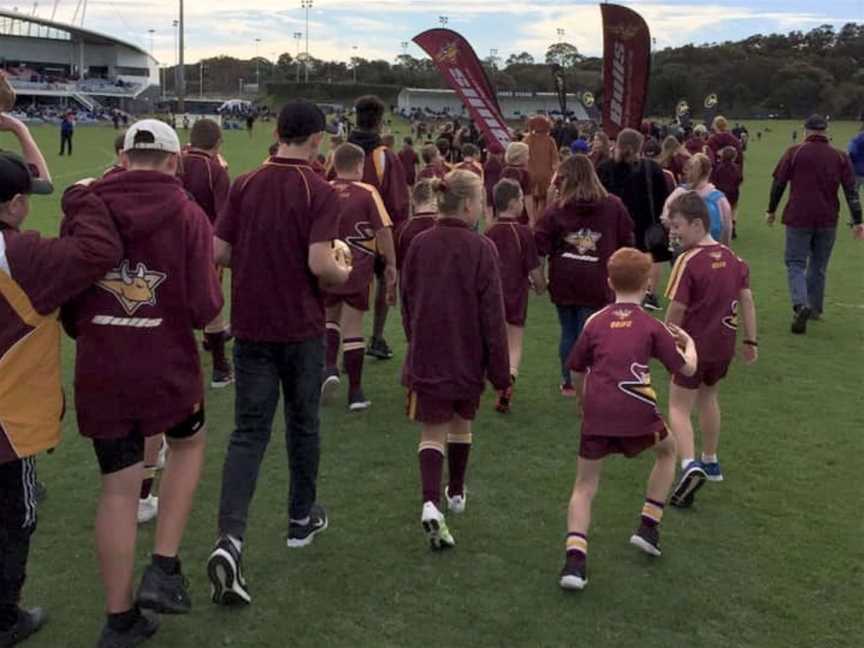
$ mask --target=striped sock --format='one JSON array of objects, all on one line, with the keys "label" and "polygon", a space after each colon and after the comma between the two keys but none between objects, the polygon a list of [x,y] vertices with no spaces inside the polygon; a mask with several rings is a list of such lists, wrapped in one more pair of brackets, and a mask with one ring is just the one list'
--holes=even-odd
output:
[{"label": "striped sock", "polygon": [[572,559],[573,558],[584,560],[587,558],[587,552],[588,544],[586,535],[582,533],[568,533],[565,544],[567,557]]},{"label": "striped sock", "polygon": [[659,525],[662,519],[664,510],[664,503],[648,498],[646,498],[641,514],[641,518],[642,524],[648,527],[655,527]]}]

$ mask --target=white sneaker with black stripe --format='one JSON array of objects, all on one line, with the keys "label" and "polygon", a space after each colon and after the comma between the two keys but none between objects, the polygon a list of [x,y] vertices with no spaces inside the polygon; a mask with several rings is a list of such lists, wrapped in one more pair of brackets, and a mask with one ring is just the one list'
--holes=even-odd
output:
[{"label": "white sneaker with black stripe", "polygon": [[214,603],[227,606],[238,605],[246,605],[252,603],[245,579],[242,574],[241,551],[232,539],[227,536],[221,536],[209,558],[207,566],[208,577],[211,583],[211,598]]}]

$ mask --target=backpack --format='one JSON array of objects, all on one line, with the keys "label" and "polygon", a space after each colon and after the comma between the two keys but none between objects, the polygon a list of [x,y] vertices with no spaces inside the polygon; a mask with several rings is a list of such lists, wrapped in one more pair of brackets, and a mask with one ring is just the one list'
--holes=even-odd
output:
[{"label": "backpack", "polygon": [[721,201],[725,196],[722,191],[714,190],[704,198],[705,203],[708,208],[711,223],[710,230],[711,235],[715,240],[720,241],[722,236],[723,228],[722,210],[720,204]]}]

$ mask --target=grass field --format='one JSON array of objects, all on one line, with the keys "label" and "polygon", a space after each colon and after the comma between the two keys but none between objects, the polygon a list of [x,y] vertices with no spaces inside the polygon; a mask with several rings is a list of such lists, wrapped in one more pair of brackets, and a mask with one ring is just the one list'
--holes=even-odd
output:
[{"label": "grass field", "polygon": [[[458,547],[448,554],[430,554],[421,535],[415,427],[405,419],[399,376],[405,341],[397,314],[388,321],[388,339],[397,351],[394,361],[366,363],[366,393],[375,403],[367,414],[348,415],[341,398],[323,410],[320,499],[329,509],[332,527],[309,548],[292,552],[285,547],[287,475],[282,422],[278,420],[253,507],[244,554],[254,604],[245,610],[223,610],[210,603],[205,564],[214,537],[223,457],[233,420],[232,390],[208,393],[209,445],[207,463],[182,554],[195,606],[189,618],[163,618],[161,631],[149,645],[168,647],[395,646],[550,646],[759,648],[860,647],[864,561],[861,472],[864,441],[860,402],[864,333],[864,250],[842,227],[831,265],[824,322],[812,323],[807,337],[792,337],[783,256],[783,229],[763,225],[770,174],[798,123],[747,124],[772,130],[749,150],[736,249],[750,264],[760,323],[760,362],[751,369],[736,364],[723,388],[724,430],[720,446],[727,481],[706,486],[692,511],[668,510],[663,525],[664,557],[656,562],[638,553],[627,541],[639,514],[651,458],[609,460],[595,505],[587,590],[572,596],[561,592],[556,581],[562,558],[566,507],[574,473],[579,426],[573,403],[557,396],[557,319],[547,298],[532,297],[526,337],[526,359],[511,416],[495,415],[489,391],[475,427],[475,445],[469,470],[470,506],[464,517],[449,516]],[[48,626],[26,645],[38,648],[93,646],[103,621],[101,592],[92,535],[99,473],[90,445],[77,435],[74,412],[67,413],[64,441],[55,454],[39,459],[39,472],[48,489],[32,551],[25,603],[45,606],[53,616]],[[35,129],[60,189],[79,178],[96,174],[112,160],[112,129],[79,128],[74,158],[58,158],[56,129]],[[225,155],[235,175],[260,163],[271,139],[261,124],[252,139],[239,131],[226,134]],[[59,194],[35,199],[27,226],[54,235],[59,227]],[[139,568],[147,561],[154,527],[147,526],[139,533]],[[74,352],[68,340],[63,347],[66,388],[70,395]],[[856,125],[833,124],[834,141],[844,149]],[[665,383],[665,375],[657,370],[654,382]]]}]

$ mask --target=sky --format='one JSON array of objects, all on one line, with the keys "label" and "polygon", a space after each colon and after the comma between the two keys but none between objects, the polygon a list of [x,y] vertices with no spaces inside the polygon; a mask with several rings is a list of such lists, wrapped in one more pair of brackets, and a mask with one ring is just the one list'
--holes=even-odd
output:
[{"label": "sky", "polygon": [[[576,45],[584,55],[600,55],[603,47],[598,2],[554,0],[314,0],[309,15],[310,56],[327,60],[348,60],[353,56],[391,61],[403,51],[402,42],[408,42],[407,52],[416,58],[424,55],[410,38],[427,29],[439,26],[439,17],[447,17],[447,27],[464,35],[483,59],[495,48],[503,61],[511,54],[526,51],[541,60],[548,45],[559,40],[557,29],[564,29],[564,40]],[[729,0],[725,3],[702,0],[672,0],[645,2],[618,0],[643,14],[659,47],[740,39],[758,33],[805,31],[824,23],[840,26],[848,22],[864,22],[864,0]],[[185,0],[187,63],[219,54],[248,58],[257,55],[274,60],[283,52],[298,53],[294,33],[304,34],[299,43],[305,48],[306,16],[299,0],[257,0],[247,3],[235,0]],[[163,65],[176,62],[176,31],[171,25],[178,15],[179,0],[88,0],[84,26],[151,49],[151,28],[153,54]],[[57,21],[71,22],[79,0],[57,0]],[[33,9],[32,0],[2,1],[3,8]],[[36,8],[38,16],[50,18],[55,2],[44,0]]]}]

